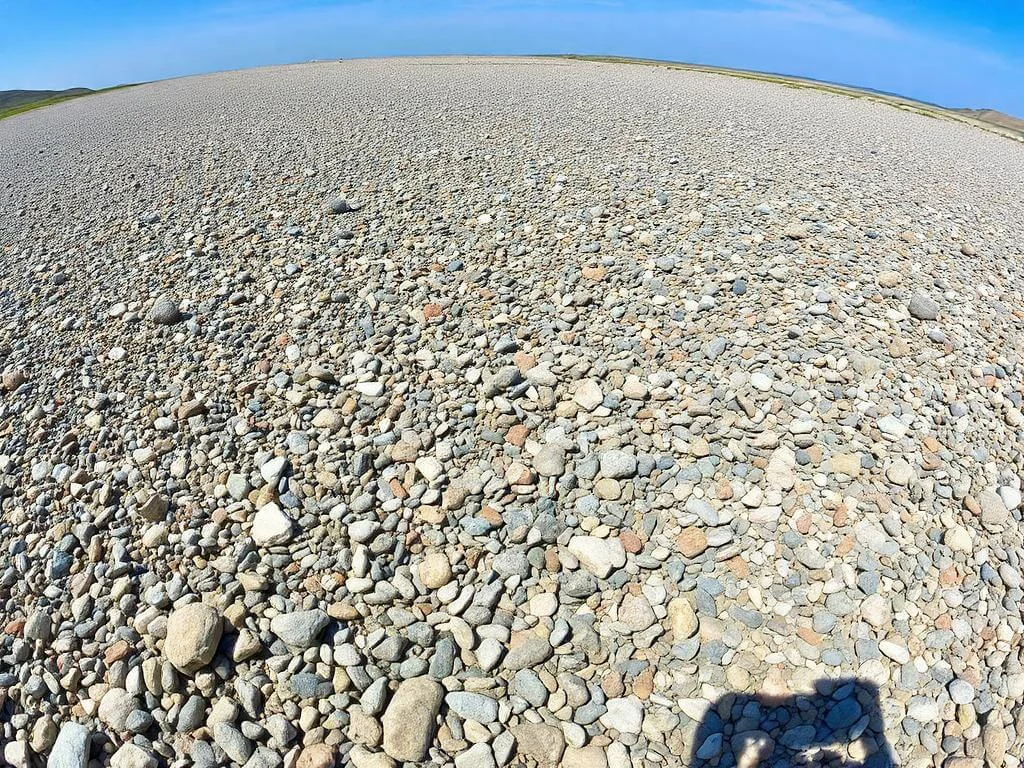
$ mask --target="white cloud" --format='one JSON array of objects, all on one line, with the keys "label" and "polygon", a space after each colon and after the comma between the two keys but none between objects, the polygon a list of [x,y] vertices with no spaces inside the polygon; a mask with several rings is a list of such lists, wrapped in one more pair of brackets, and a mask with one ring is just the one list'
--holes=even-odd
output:
[{"label": "white cloud", "polygon": [[893,23],[883,17],[861,10],[849,3],[838,0],[752,0],[754,5],[748,8],[734,11],[745,15],[759,15],[771,21],[820,26],[879,37],[897,37],[902,33]]}]

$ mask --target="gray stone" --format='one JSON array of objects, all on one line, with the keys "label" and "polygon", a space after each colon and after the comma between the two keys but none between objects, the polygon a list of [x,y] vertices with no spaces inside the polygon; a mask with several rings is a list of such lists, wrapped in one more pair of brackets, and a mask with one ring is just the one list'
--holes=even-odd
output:
[{"label": "gray stone", "polygon": [[447,694],[445,702],[449,709],[464,719],[472,720],[484,724],[494,723],[497,719],[498,713],[498,705],[496,700],[483,694],[461,691],[457,691]]},{"label": "gray stone", "polygon": [[503,662],[503,667],[508,670],[513,671],[534,667],[544,662],[552,656],[553,649],[548,639],[533,632],[525,632],[508,652]]},{"label": "gray stone", "polygon": [[637,460],[634,455],[620,450],[612,450],[602,454],[600,460],[600,472],[605,478],[622,479],[634,477],[637,469]]},{"label": "gray stone", "polygon": [[157,325],[172,325],[180,322],[182,318],[178,302],[173,298],[169,296],[161,296],[155,302],[150,312],[150,320]]},{"label": "gray stone", "polygon": [[908,304],[908,311],[915,318],[923,320],[932,321],[937,319],[939,312],[939,305],[935,300],[920,292],[915,292],[912,296]]},{"label": "gray stone", "polygon": [[255,746],[251,740],[247,738],[235,727],[227,723],[217,723],[213,728],[213,735],[215,743],[222,749],[229,759],[240,765],[244,764],[254,752]]},{"label": "gray stone", "polygon": [[317,643],[330,621],[328,615],[320,609],[281,614],[271,620],[271,630],[289,646],[293,648],[302,649],[308,648]]},{"label": "gray stone", "polygon": [[86,726],[73,722],[65,722],[61,726],[55,742],[47,759],[47,768],[87,768],[89,757],[91,733]]}]

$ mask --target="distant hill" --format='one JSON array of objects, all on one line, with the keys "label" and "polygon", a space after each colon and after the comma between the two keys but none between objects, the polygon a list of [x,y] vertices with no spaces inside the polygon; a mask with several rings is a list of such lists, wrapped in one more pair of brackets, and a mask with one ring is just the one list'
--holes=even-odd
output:
[{"label": "distant hill", "polygon": [[58,98],[65,98],[83,95],[94,92],[89,88],[72,88],[64,90],[10,90],[0,91],[0,111],[4,111],[36,102]]},{"label": "distant hill", "polygon": [[995,110],[987,109],[954,109],[953,111],[996,125],[1000,126],[1024,135],[1024,120]]},{"label": "distant hill", "polygon": [[888,104],[902,110],[930,117],[943,118],[965,123],[1024,143],[1024,120],[994,110],[982,109],[954,109],[884,91],[812,79],[805,77],[672,61],[626,57],[572,54],[553,54],[545,57],[552,58],[598,62],[655,66],[673,69],[706,72],[764,82],[770,82],[793,88],[809,88],[831,93]]},{"label": "distant hill", "polygon": [[87,88],[73,88],[62,90],[0,90],[0,119],[4,118],[37,108],[80,97],[129,87],[138,83],[132,83],[95,90]]}]

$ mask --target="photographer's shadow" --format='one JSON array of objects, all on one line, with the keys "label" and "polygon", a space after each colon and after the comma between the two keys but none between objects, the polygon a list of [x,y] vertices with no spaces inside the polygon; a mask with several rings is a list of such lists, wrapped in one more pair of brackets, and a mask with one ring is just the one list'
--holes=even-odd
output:
[{"label": "photographer's shadow", "polygon": [[895,768],[897,763],[885,736],[877,686],[865,680],[844,678],[817,680],[814,693],[778,696],[732,693],[723,696],[708,709],[697,729],[689,765],[694,768],[794,768],[798,766],[828,768]]}]

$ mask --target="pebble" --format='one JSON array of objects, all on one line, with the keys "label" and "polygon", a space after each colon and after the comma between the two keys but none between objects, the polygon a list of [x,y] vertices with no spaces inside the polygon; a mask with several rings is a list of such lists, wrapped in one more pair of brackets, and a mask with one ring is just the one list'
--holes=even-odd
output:
[{"label": "pebble", "polygon": [[603,579],[608,577],[614,568],[620,568],[625,565],[626,557],[623,545],[618,539],[603,539],[592,536],[576,536],[568,542],[568,550],[579,560],[581,565],[588,571],[597,577]]},{"label": "pebble", "polygon": [[259,546],[272,547],[290,542],[293,537],[293,528],[292,521],[280,508],[276,503],[270,502],[258,510],[254,517],[251,533],[253,541]]},{"label": "pebble", "polygon": [[0,594],[0,745],[11,766],[125,767],[392,768],[400,763],[567,768],[743,764],[730,750],[755,737],[780,765],[819,734],[862,730],[866,738],[822,745],[821,761],[871,764],[870,750],[890,747],[903,766],[1019,766],[1024,730],[1020,428],[1020,160],[999,137],[862,100],[651,66],[458,59],[328,61],[147,85],[65,105],[0,123],[6,165],[0,212],[6,322],[0,328]]},{"label": "pebble", "polygon": [[418,761],[423,760],[433,739],[436,718],[443,700],[443,689],[440,684],[427,678],[420,677],[401,682],[393,696],[382,719],[383,731],[383,750],[392,758],[399,761]]},{"label": "pebble", "polygon": [[164,642],[164,652],[168,660],[179,670],[185,673],[193,673],[209,663],[216,652],[222,633],[222,616],[211,607],[200,603],[191,603],[173,611],[167,619],[167,637]]},{"label": "pebble", "polygon": [[329,623],[331,618],[323,611],[318,609],[280,614],[270,621],[270,629],[289,646],[298,649],[305,649],[317,642]]},{"label": "pebble", "polygon": [[920,292],[915,292],[910,299],[908,306],[908,310],[912,316],[918,319],[932,321],[937,319],[939,314],[939,304],[932,298]]},{"label": "pebble", "polygon": [[157,325],[172,325],[178,323],[182,319],[178,302],[173,298],[169,296],[162,296],[156,300],[150,312],[150,320]]},{"label": "pebble", "polygon": [[451,692],[445,698],[445,702],[450,711],[465,719],[472,720],[479,723],[488,724],[496,721],[498,716],[498,705],[496,700],[483,694],[468,692]]}]

